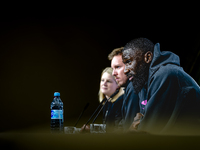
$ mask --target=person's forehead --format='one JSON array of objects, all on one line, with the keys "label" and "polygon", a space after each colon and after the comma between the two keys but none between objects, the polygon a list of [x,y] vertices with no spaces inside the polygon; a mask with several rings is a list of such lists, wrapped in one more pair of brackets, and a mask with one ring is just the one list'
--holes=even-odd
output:
[{"label": "person's forehead", "polygon": [[112,58],[115,59],[121,60],[122,59],[122,55],[120,54],[121,55],[117,55]]},{"label": "person's forehead", "polygon": [[113,57],[112,62],[113,63],[121,63],[122,61],[122,55],[117,55]]},{"label": "person's forehead", "polygon": [[109,79],[113,79],[113,76],[106,72],[102,75],[102,78]]},{"label": "person's forehead", "polygon": [[134,51],[131,49],[127,49],[123,51],[122,58],[126,58],[127,59],[134,55]]},{"label": "person's forehead", "polygon": [[108,74],[110,73],[104,72],[102,76],[105,77],[110,77],[112,75]]}]

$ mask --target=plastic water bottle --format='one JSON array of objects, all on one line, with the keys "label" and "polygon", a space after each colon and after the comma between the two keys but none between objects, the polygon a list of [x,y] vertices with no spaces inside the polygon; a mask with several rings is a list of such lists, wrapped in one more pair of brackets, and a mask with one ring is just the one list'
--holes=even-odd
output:
[{"label": "plastic water bottle", "polygon": [[63,102],[61,101],[60,94],[59,92],[56,92],[55,91],[53,100],[50,106],[51,112],[51,132],[54,133],[62,133],[64,130],[63,124],[64,122],[64,117]]}]

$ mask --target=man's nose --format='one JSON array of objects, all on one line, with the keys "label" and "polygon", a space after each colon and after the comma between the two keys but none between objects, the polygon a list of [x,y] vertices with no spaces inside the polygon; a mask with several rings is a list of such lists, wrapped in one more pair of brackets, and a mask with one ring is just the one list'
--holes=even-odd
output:
[{"label": "man's nose", "polygon": [[113,69],[112,75],[115,76],[116,76],[116,71]]},{"label": "man's nose", "polygon": [[125,65],[124,74],[128,74],[130,72],[129,69],[128,70],[126,66]]}]

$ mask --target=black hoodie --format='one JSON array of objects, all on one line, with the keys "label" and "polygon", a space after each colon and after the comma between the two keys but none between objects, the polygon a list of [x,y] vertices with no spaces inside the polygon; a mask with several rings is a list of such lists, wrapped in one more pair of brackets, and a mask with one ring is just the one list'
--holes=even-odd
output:
[{"label": "black hoodie", "polygon": [[180,66],[180,62],[179,57],[175,54],[171,52],[167,51],[160,52],[160,45],[161,44],[157,43],[154,48],[153,57],[149,70],[149,74],[145,97],[139,93],[140,97],[140,102],[142,102],[145,107],[141,108],[143,111],[144,117],[142,118],[139,126],[139,130],[146,131],[151,133],[160,134],[182,134],[187,135],[200,134],[200,90],[199,86]]},{"label": "black hoodie", "polygon": [[134,119],[134,118],[138,112],[140,112],[139,102],[139,98],[138,94],[135,94],[134,89],[132,82],[131,82],[128,80],[126,84],[125,90],[124,90],[125,92],[123,97],[122,114],[122,122],[124,131],[128,130],[132,123]]}]

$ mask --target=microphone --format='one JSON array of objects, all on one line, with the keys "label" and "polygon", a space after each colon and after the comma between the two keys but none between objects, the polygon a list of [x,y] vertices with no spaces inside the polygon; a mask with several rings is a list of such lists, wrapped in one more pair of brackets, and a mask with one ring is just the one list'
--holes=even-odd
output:
[{"label": "microphone", "polygon": [[94,124],[94,123],[102,110],[108,101],[116,95],[119,91],[119,90],[118,88],[115,92],[115,93],[112,94],[109,99],[106,100],[104,104],[99,111],[93,121],[92,124]]},{"label": "microphone", "polygon": [[110,98],[105,100],[105,99],[101,102],[95,111],[86,123],[84,127],[84,131],[87,124],[88,124],[95,114],[99,108],[103,103],[104,102],[106,103],[103,105],[98,113],[94,119],[92,123],[93,124],[99,115],[101,111],[105,105],[108,101],[109,100],[115,96],[119,91],[119,89],[118,89],[114,92],[116,93],[113,93],[110,97]]},{"label": "microphone", "polygon": [[78,123],[84,112],[88,107],[89,105],[89,101],[85,106],[78,119],[75,125],[74,126],[75,128]]},{"label": "microphone", "polygon": [[105,98],[98,106],[92,115],[86,123],[84,127],[84,130],[87,124],[88,124],[95,114],[99,108],[105,100]]}]

